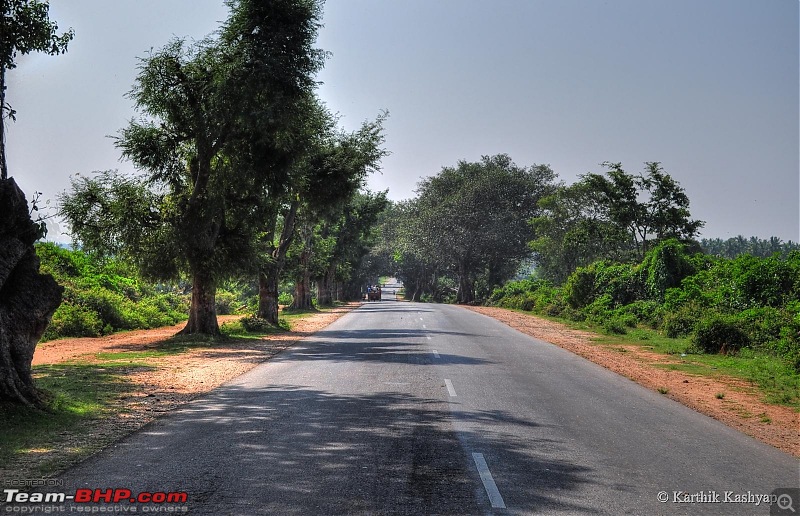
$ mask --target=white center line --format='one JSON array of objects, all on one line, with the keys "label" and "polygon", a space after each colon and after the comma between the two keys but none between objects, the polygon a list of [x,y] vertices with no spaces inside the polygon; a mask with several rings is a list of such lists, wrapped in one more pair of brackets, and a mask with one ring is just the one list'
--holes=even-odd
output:
[{"label": "white center line", "polygon": [[435,358],[439,359],[440,357],[440,356],[437,350],[432,350],[432,352]]},{"label": "white center line", "polygon": [[504,501],[494,481],[483,454],[479,453],[472,453],[473,458],[490,501],[492,508],[506,508]]},{"label": "white center line", "polygon": [[427,326],[424,324],[422,325],[423,329],[427,329]]},{"label": "white center line", "polygon": [[447,379],[445,379],[445,383],[448,390],[448,392],[451,397],[455,397],[457,396],[453,386],[451,380]]},{"label": "white center line", "polygon": [[420,318],[420,321],[424,320],[421,316]]},{"label": "white center line", "polygon": [[432,337],[430,335],[426,335],[427,340],[432,340]]}]

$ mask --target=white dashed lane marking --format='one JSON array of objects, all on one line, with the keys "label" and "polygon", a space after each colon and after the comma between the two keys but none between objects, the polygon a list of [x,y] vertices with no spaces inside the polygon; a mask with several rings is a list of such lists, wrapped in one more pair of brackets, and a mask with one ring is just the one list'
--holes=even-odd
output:
[{"label": "white dashed lane marking", "polygon": [[454,388],[450,379],[445,379],[445,383],[448,390],[448,392],[451,397],[455,397],[457,396]]},{"label": "white dashed lane marking", "polygon": [[506,508],[504,501],[495,483],[484,457],[482,453],[472,453],[472,456],[478,470],[479,474],[488,496],[492,508]]}]

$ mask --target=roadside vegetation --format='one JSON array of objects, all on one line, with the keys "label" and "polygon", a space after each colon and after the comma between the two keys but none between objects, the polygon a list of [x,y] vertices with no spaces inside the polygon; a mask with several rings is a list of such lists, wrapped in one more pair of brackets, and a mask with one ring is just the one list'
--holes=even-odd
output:
[{"label": "roadside vegetation", "polygon": [[702,253],[688,254],[687,246],[675,240],[668,240],[658,245],[639,263],[629,264],[598,261],[574,271],[560,287],[540,278],[512,281],[494,291],[487,304],[558,318],[608,335],[602,342],[637,343],[663,353],[681,355],[684,365],[676,366],[688,371],[706,375],[727,374],[754,382],[765,392],[767,401],[800,406],[800,253],[792,252],[786,257],[756,258],[746,254],[734,259],[711,257]]},{"label": "roadside vegetation", "polygon": [[81,251],[69,250],[50,243],[40,243],[35,247],[41,263],[41,270],[52,275],[60,285],[64,286],[63,300],[42,337],[42,341],[71,337],[94,337],[122,330],[144,329],[172,325],[187,318],[189,297],[168,287],[149,284],[140,278],[133,266],[118,259],[100,260]]},{"label": "roadside vegetation", "polygon": [[603,163],[601,172],[586,174],[573,184],[556,183],[556,175],[545,166],[519,167],[503,154],[472,163],[463,162],[419,183],[418,198],[391,205],[380,220],[381,237],[371,256],[388,270],[397,271],[410,300],[480,304],[509,308],[552,318],[605,335],[599,342],[608,345],[636,343],[660,353],[681,356],[681,364],[669,366],[709,376],[724,374],[758,384],[768,402],[800,407],[800,252],[796,243],[745,237],[696,240],[704,222],[691,219],[689,199],[682,187],[656,162],[647,163],[640,174],[627,173],[620,163]]}]

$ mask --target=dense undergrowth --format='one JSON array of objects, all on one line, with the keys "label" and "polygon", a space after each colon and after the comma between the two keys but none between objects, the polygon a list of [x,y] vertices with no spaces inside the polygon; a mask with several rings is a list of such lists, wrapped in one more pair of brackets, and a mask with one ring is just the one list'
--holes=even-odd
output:
[{"label": "dense undergrowth", "polygon": [[601,327],[609,334],[624,334],[634,328],[653,328],[669,338],[688,338],[689,345],[682,352],[750,356],[754,355],[776,357],[794,374],[800,372],[800,252],[793,252],[784,257],[757,258],[749,255],[728,259],[688,253],[685,246],[675,239],[661,243],[650,251],[640,263],[616,263],[600,261],[573,271],[563,286],[555,286],[543,280],[531,279],[511,282],[493,292],[487,304],[562,318],[572,321],[585,321]]},{"label": "dense undergrowth", "polygon": [[53,275],[58,283],[65,287],[62,303],[54,314],[50,324],[42,337],[43,341],[67,337],[99,336],[121,330],[144,329],[174,324],[188,317],[188,296],[165,287],[160,288],[142,280],[130,265],[114,259],[100,260],[80,251],[65,249],[51,243],[41,243],[36,246],[42,271]]},{"label": "dense undergrowth", "polygon": [[[188,318],[190,291],[188,286],[177,283],[172,285],[156,285],[141,278],[134,266],[118,259],[100,259],[79,250],[69,250],[52,243],[41,243],[36,246],[42,271],[53,275],[58,283],[65,287],[63,301],[54,314],[51,322],[41,340],[45,341],[68,337],[95,337],[123,330],[146,329],[175,324]],[[216,294],[216,310],[219,315],[255,313],[258,304],[257,287],[245,281],[229,280],[222,283]],[[283,286],[279,299],[279,304],[286,305],[292,304],[292,296],[287,292],[290,286]]]}]

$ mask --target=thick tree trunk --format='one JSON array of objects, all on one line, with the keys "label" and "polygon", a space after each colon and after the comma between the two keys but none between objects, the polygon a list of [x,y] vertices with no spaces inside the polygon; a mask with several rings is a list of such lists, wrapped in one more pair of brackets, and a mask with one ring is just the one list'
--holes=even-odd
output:
[{"label": "thick tree trunk", "polygon": [[221,334],[218,324],[215,303],[216,285],[216,281],[213,276],[205,271],[196,271],[193,275],[192,293],[188,324],[178,333],[183,335],[194,334],[202,334],[214,336]]},{"label": "thick tree trunk", "polygon": [[474,288],[465,266],[463,264],[459,264],[459,287],[457,299],[458,303],[464,304],[474,303]]},{"label": "thick tree trunk", "polygon": [[278,301],[279,293],[279,272],[277,266],[273,265],[265,267],[259,275],[259,301],[257,317],[267,320],[271,324],[278,325],[279,319],[278,313],[279,311]]},{"label": "thick tree trunk", "polygon": [[291,308],[294,309],[309,309],[313,308],[310,276],[308,265],[310,252],[305,249],[302,253],[300,258],[302,271],[301,275],[296,279],[294,299]]},{"label": "thick tree trunk", "polygon": [[317,300],[318,306],[323,306],[332,305],[335,297],[336,281],[335,283],[336,263],[330,265],[330,266],[324,275],[317,283]]},{"label": "thick tree trunk", "polygon": [[24,194],[17,186],[13,179],[0,180],[0,205],[3,210],[0,214],[0,400],[31,406],[41,406],[43,402],[31,376],[31,364],[36,344],[48,325],[53,313],[60,304],[63,290],[50,275],[39,274],[39,261],[33,245],[39,234],[37,225],[31,220]]},{"label": "thick tree trunk", "polygon": [[288,211],[284,217],[284,223],[278,244],[274,247],[274,237],[277,225],[278,214],[277,210],[271,215],[265,237],[271,248],[270,255],[274,261],[264,267],[259,275],[259,303],[257,317],[265,319],[277,327],[279,320],[279,308],[278,304],[280,276],[284,266],[287,252],[294,236],[296,216],[300,201],[293,201]]}]

